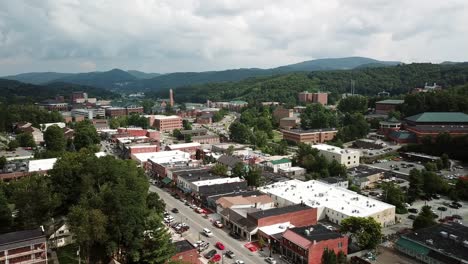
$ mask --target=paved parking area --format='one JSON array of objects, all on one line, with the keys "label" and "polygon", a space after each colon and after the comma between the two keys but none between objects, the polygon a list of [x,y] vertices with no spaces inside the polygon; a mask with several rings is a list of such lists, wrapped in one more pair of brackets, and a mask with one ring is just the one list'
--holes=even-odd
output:
[{"label": "paved parking area", "polygon": [[369,166],[386,170],[391,171],[402,174],[409,175],[409,172],[414,168],[418,169],[419,170],[423,169],[425,167],[421,164],[412,162],[404,161],[399,161],[387,160],[389,161],[382,162],[378,162],[371,164],[369,164]]}]

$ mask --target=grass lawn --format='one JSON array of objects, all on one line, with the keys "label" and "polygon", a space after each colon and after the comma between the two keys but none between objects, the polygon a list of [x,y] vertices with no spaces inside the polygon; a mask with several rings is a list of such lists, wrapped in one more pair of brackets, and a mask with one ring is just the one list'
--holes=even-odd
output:
[{"label": "grass lawn", "polygon": [[[57,256],[60,264],[72,264],[79,263],[77,254],[78,246],[79,245],[73,244],[62,247],[57,250]],[[85,262],[82,255],[82,263],[86,263]]]},{"label": "grass lawn", "polygon": [[283,138],[282,133],[276,130],[273,130],[273,134],[274,134],[272,141],[275,142],[280,142]]}]

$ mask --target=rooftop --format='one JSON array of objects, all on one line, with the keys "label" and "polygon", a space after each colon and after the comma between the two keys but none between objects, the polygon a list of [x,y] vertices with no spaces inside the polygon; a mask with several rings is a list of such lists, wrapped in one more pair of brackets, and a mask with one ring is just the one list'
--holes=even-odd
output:
[{"label": "rooftop", "polygon": [[204,196],[206,197],[221,194],[238,193],[247,190],[247,182],[245,181],[235,181],[233,182],[225,183],[209,185],[199,186],[198,189],[198,193],[200,196]]},{"label": "rooftop", "polygon": [[208,130],[204,128],[199,128],[201,129],[184,130],[182,130],[179,132],[183,135],[195,134],[200,133],[206,133]]},{"label": "rooftop", "polygon": [[196,147],[200,147],[201,145],[200,143],[196,142],[190,142],[192,143],[188,143],[174,144],[166,146],[172,150],[186,148]]},{"label": "rooftop", "polygon": [[16,243],[33,239],[42,238],[44,238],[44,242],[45,240],[45,236],[40,228],[29,230],[28,230],[12,232],[8,233],[0,234],[0,246],[6,245],[9,244]]},{"label": "rooftop", "polygon": [[222,184],[226,184],[235,182],[239,182],[244,181],[238,177],[231,177],[233,178],[228,177],[226,178],[217,178],[204,180],[191,182],[196,186],[208,186]]},{"label": "rooftop", "polygon": [[202,168],[204,169],[191,169],[173,170],[173,174],[177,175],[178,178],[182,178],[187,181],[189,182],[193,182],[202,180],[206,180],[219,178],[219,176],[212,174],[210,169]]},{"label": "rooftop", "polygon": [[287,163],[291,163],[291,160],[286,158],[281,158],[283,159],[273,160],[269,161],[274,165],[284,164]]},{"label": "rooftop", "polygon": [[297,204],[295,205],[288,206],[282,207],[269,209],[265,210],[261,210],[257,212],[248,214],[253,218],[256,219],[260,219],[268,217],[286,214],[294,212],[296,212],[310,209],[312,208],[308,206],[303,204]]},{"label": "rooftop", "polygon": [[191,243],[186,240],[183,240],[175,242],[172,244],[175,246],[176,252],[177,253],[179,253],[189,251],[195,249],[195,248]]},{"label": "rooftop", "polygon": [[288,228],[292,228],[296,227],[293,225],[289,223],[291,222],[283,222],[285,223],[280,223],[267,226],[260,227],[259,230],[266,234],[270,236],[276,234],[282,233],[286,231]]},{"label": "rooftop", "polygon": [[305,249],[308,249],[310,245],[316,242],[327,240],[340,238],[344,236],[339,233],[332,231],[322,225],[318,224],[318,225],[307,226],[303,227],[298,227],[287,230],[283,235],[284,238],[296,244]]},{"label": "rooftop", "polygon": [[384,100],[376,102],[376,104],[403,104],[404,102],[404,100],[392,99],[386,99],[388,100]]},{"label": "rooftop", "polygon": [[349,169],[348,170],[348,176],[360,178],[366,177],[380,173],[384,173],[386,171],[385,170],[377,168],[373,168],[368,166],[363,165],[359,165],[359,166]]},{"label": "rooftop", "polygon": [[289,180],[291,181],[280,182],[258,188],[260,191],[274,195],[282,198],[296,204],[300,204],[302,202],[311,207],[325,207],[349,216],[366,217],[390,208],[394,208],[394,206],[359,194],[355,192],[314,180],[305,182],[298,180]]},{"label": "rooftop", "polygon": [[229,167],[234,168],[236,164],[240,163],[244,163],[243,162],[240,158],[233,156],[226,155],[222,155],[218,160],[219,163],[229,166]]},{"label": "rooftop", "polygon": [[50,158],[50,159],[30,160],[29,163],[28,168],[28,172],[44,171],[51,170],[54,166],[57,160],[57,158]]},{"label": "rooftop", "polygon": [[178,151],[161,151],[163,152],[159,152],[141,153],[133,154],[134,157],[142,162],[149,160],[154,163],[159,164],[171,163],[180,162],[186,162],[190,161],[190,154],[186,152]]},{"label": "rooftop", "polygon": [[459,123],[468,123],[468,115],[464,113],[460,112],[426,112],[408,117],[404,120],[416,122],[440,123],[452,123],[450,122]]},{"label": "rooftop", "polygon": [[343,149],[335,146],[324,144],[314,144],[316,145],[312,145],[312,147],[321,151],[325,151],[330,152],[337,154],[354,153],[359,154],[359,151],[347,149]]},{"label": "rooftop", "polygon": [[344,178],[334,177],[328,177],[324,178],[321,178],[320,181],[330,184],[334,184],[340,182],[346,181],[348,180]]},{"label": "rooftop", "polygon": [[337,131],[337,129],[335,128],[323,128],[321,129],[310,129],[308,130],[300,129],[282,130],[283,133],[303,134],[314,133],[320,132],[324,132]]},{"label": "rooftop", "polygon": [[172,115],[168,116],[164,115],[145,115],[144,117],[148,118],[152,117],[151,118],[162,120],[173,119],[180,119],[180,117],[176,115]]},{"label": "rooftop", "polygon": [[259,195],[245,196],[241,195],[233,196],[221,197],[215,202],[225,208],[232,207],[230,206],[237,205],[249,205],[258,203],[261,204],[271,203],[273,202],[272,198],[267,195],[262,194],[264,195]]}]

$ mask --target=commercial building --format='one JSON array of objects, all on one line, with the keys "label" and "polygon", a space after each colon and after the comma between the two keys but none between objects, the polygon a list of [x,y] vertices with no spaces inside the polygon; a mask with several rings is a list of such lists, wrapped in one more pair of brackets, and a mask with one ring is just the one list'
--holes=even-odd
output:
[{"label": "commercial building", "polygon": [[338,163],[347,167],[347,168],[359,166],[360,152],[355,150],[344,149],[330,145],[324,144],[317,144],[312,146],[315,149],[319,150],[320,154],[324,156],[327,160],[331,162],[333,160],[337,161]]},{"label": "commercial building", "polygon": [[224,196],[216,200],[217,210],[215,211],[219,213],[228,208],[234,209],[235,208],[255,208],[265,210],[269,209],[274,208],[274,201],[268,195],[263,194],[259,195],[250,195]]},{"label": "commercial building", "polygon": [[270,195],[279,207],[303,203],[312,207],[317,208],[317,219],[327,219],[333,223],[340,224],[343,219],[353,216],[358,217],[372,217],[384,227],[395,223],[395,206],[384,203],[349,190],[337,187],[321,182],[313,180],[305,182],[297,180],[289,180],[291,181],[279,182],[258,188],[259,190]]},{"label": "commercial building", "polygon": [[468,115],[464,113],[460,112],[425,112],[420,114],[408,117],[404,119],[405,123],[404,128],[408,131],[415,134],[416,138],[420,141],[422,137],[427,136],[435,137],[441,133],[448,133],[452,136],[462,136],[468,134]]},{"label": "commercial building", "polygon": [[39,103],[39,106],[49,111],[67,111],[69,106],[68,103],[63,102],[51,99],[47,99],[49,100],[45,100]]},{"label": "commercial building", "polygon": [[124,116],[126,115],[126,109],[122,107],[107,107],[109,108],[105,108],[105,114],[106,116],[111,118],[115,117]]},{"label": "commercial building", "polygon": [[332,250],[337,254],[341,251],[347,256],[348,250],[348,237],[341,234],[341,233],[330,230],[322,225],[310,225],[312,226],[297,227],[286,230],[282,235],[281,244],[281,253],[290,263],[307,264],[322,264],[322,256],[325,248]]},{"label": "commercial building", "polygon": [[201,264],[201,261],[199,261],[199,254],[197,250],[191,243],[186,240],[183,240],[179,241],[173,242],[174,248],[175,246],[175,255],[171,257],[171,260],[175,262],[185,263],[190,264]]},{"label": "commercial building", "polygon": [[402,125],[401,121],[397,120],[397,119],[393,117],[387,120],[383,120],[379,122],[379,133],[383,135],[388,136],[391,132],[400,130]]},{"label": "commercial building", "polygon": [[192,142],[196,142],[202,144],[215,144],[220,143],[220,137],[217,135],[204,135],[200,136],[194,136],[191,138]]},{"label": "commercial building", "polygon": [[144,108],[141,106],[137,106],[133,105],[131,106],[127,106],[126,109],[126,113],[127,115],[136,114],[140,114],[144,112]]},{"label": "commercial building", "polygon": [[347,189],[349,185],[347,178],[333,177],[327,177],[325,178],[321,178],[317,181],[320,181],[335,187],[339,187],[342,188]]},{"label": "commercial building", "polygon": [[227,155],[221,155],[217,161],[218,163],[226,166],[228,170],[228,175],[230,175],[232,170],[233,169],[234,169],[237,164],[244,164],[242,159],[239,158],[235,156]]},{"label": "commercial building", "polygon": [[426,228],[420,229],[412,233],[406,234],[399,238],[395,245],[395,249],[423,263],[435,263],[439,264],[456,263],[468,263],[468,227],[457,223],[447,223],[433,226]]},{"label": "commercial building", "polygon": [[141,153],[150,153],[159,152],[160,150],[160,149],[159,145],[155,144],[149,144],[144,145],[131,145],[125,146],[125,150],[128,154],[130,156],[134,154]]},{"label": "commercial building", "polygon": [[326,129],[316,129],[304,130],[300,129],[282,130],[281,131],[283,135],[283,139],[297,143],[322,143],[327,142],[333,140],[337,133],[337,130],[334,128],[328,128]]},{"label": "commercial building", "polygon": [[76,92],[72,92],[71,99],[72,103],[76,103],[78,99],[87,99],[88,97],[87,93],[85,93],[81,91],[74,91]]},{"label": "commercial building", "polygon": [[273,112],[273,118],[278,122],[283,118],[292,118],[294,114],[293,110],[291,109],[286,109],[281,106],[278,106]]},{"label": "commercial building", "polygon": [[296,117],[286,117],[280,119],[279,124],[280,128],[285,129],[291,129],[296,128],[299,126],[300,122],[300,118]]},{"label": "commercial building", "polygon": [[104,119],[94,119],[92,122],[97,132],[100,132],[104,130],[108,130],[110,128],[109,125],[108,120]]},{"label": "commercial building", "polygon": [[323,105],[326,105],[328,102],[328,94],[326,93],[311,93],[309,92],[305,91],[298,94],[298,96],[299,102],[314,103],[319,103]]},{"label": "commercial building", "polygon": [[163,151],[161,152],[138,154],[132,155],[141,160],[145,159],[144,160],[148,162],[147,167],[153,177],[162,179],[167,176],[168,171],[180,167],[185,167],[196,166],[196,162],[191,159],[189,153],[181,151]]},{"label": "commercial building", "polygon": [[353,185],[357,186],[361,189],[372,188],[378,183],[378,181],[382,180],[386,171],[381,169],[369,167],[364,165],[361,165],[348,170],[348,176],[353,184]]},{"label": "commercial building", "polygon": [[30,160],[28,166],[28,172],[46,173],[53,168],[57,160],[57,158],[52,158],[48,159],[44,159],[34,160]]},{"label": "commercial building", "polygon": [[91,120],[95,118],[101,118],[106,116],[106,112],[105,109],[101,108],[93,109],[89,109],[77,108],[71,110],[71,116],[76,119],[81,119],[79,118],[87,119]]},{"label": "commercial building", "polygon": [[376,102],[375,105],[376,103],[375,113],[378,114],[387,114],[393,111],[396,111],[398,106],[404,103],[404,100],[388,99],[389,100],[384,100]]},{"label": "commercial building", "polygon": [[174,144],[166,146],[165,150],[168,151],[176,151],[174,150],[183,151],[189,153],[193,156],[195,156],[197,149],[198,151],[201,147],[201,144],[197,142],[190,142],[192,143],[188,143]]},{"label": "commercial building", "polygon": [[275,173],[277,172],[281,169],[287,169],[292,167],[292,161],[289,159],[285,158],[281,158],[281,159],[270,160],[265,162],[264,164],[267,170],[271,171]]},{"label": "commercial building", "polygon": [[153,127],[162,132],[171,132],[175,129],[180,129],[183,127],[182,124],[182,118],[178,116],[174,115],[169,116],[159,115],[146,115],[145,117],[149,119],[149,123],[151,127]]},{"label": "commercial building", "polygon": [[11,263],[46,264],[48,263],[46,238],[44,234],[44,231],[41,227],[36,229],[19,231],[2,234],[0,234],[0,263],[10,264]]}]

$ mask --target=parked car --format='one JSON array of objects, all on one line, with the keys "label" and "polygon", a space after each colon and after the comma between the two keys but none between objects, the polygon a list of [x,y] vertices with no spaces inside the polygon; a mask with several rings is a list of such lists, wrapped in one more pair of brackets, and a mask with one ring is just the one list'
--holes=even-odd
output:
[{"label": "parked car", "polygon": [[411,215],[408,215],[408,219],[415,220],[417,216],[413,214],[409,214]]},{"label": "parked car", "polygon": [[442,211],[447,211],[447,208],[442,206],[440,207],[438,207],[437,210]]},{"label": "parked car", "polygon": [[265,261],[268,263],[272,264],[276,264],[276,260],[275,259],[271,257],[267,257],[266,259],[265,257]]},{"label": "parked car", "polygon": [[461,208],[457,205],[452,203],[452,204],[449,205],[449,207],[454,209],[458,209]]},{"label": "parked car", "polygon": [[459,215],[455,214],[451,216],[455,219],[457,219],[462,220],[463,218]]},{"label": "parked car", "polygon": [[218,221],[216,221],[212,224],[215,224],[213,225],[219,228],[222,228],[223,226],[222,222],[217,220]]},{"label": "parked car", "polygon": [[211,261],[215,262],[219,262],[221,260],[221,256],[219,254],[215,254],[211,259]]},{"label": "parked car", "polygon": [[440,199],[442,197],[438,194],[434,194],[433,193],[432,198],[436,199]]},{"label": "parked car", "polygon": [[240,260],[236,260],[235,263],[236,264],[244,264],[244,261]]},{"label": "parked car", "polygon": [[208,259],[210,259],[218,252],[214,249],[211,250],[205,254],[204,255],[205,258]]},{"label": "parked car", "polygon": [[227,250],[229,251],[226,251],[225,255],[226,253],[226,257],[227,256],[232,259],[235,257],[234,251],[233,253],[231,250]]},{"label": "parked car", "polygon": [[463,205],[457,202],[453,202],[451,203],[459,208],[463,207],[461,206]]},{"label": "parked car", "polygon": [[203,229],[203,234],[208,237],[214,236],[213,235],[213,234],[210,229],[206,228]]},{"label": "parked car", "polygon": [[179,210],[177,208],[173,208],[171,211],[174,213],[179,213]]},{"label": "parked car", "polygon": [[410,208],[409,207],[408,212],[413,213],[418,213],[418,209],[414,208]]},{"label": "parked car", "polygon": [[224,243],[223,245],[221,242],[217,242],[215,245],[218,249],[223,250],[225,249]]}]

